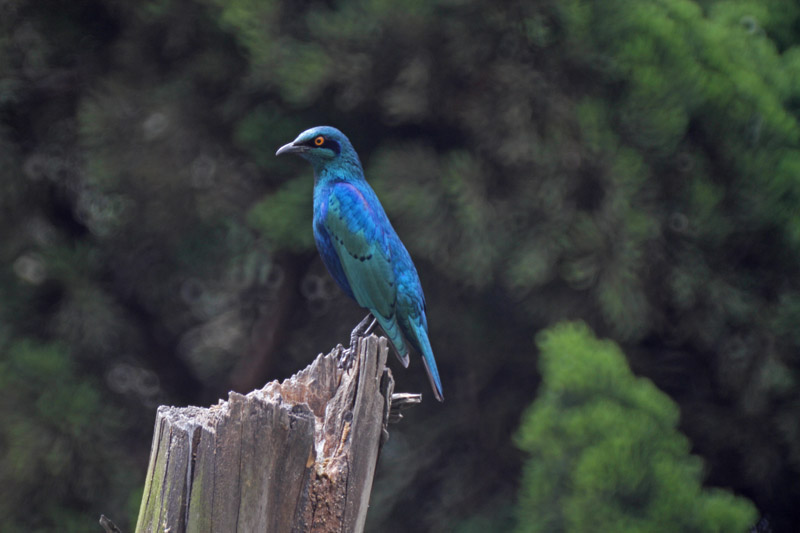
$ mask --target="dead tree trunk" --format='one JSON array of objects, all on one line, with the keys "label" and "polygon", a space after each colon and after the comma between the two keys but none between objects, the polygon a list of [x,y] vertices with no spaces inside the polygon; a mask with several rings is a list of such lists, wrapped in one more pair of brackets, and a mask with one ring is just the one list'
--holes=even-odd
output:
[{"label": "dead tree trunk", "polygon": [[[373,336],[359,338],[352,353],[339,346],[326,356],[321,355],[307,368],[282,383],[276,381],[246,395],[230,393],[229,399],[209,408],[163,406],[158,409],[149,466],[136,531],[157,533],[208,532],[362,532],[378,454],[386,430],[394,384],[391,373],[385,366],[388,349],[386,339]],[[349,359],[350,368],[342,369],[342,358]]]}]

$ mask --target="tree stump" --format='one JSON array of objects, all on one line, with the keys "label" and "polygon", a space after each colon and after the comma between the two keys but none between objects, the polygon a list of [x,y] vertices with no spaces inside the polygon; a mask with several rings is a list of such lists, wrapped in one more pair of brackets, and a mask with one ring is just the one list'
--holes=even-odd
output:
[{"label": "tree stump", "polygon": [[390,371],[385,366],[388,350],[386,338],[358,337],[354,346],[347,350],[338,345],[330,354],[319,356],[309,367],[281,383],[276,381],[246,395],[230,392],[229,399],[209,408],[163,406],[158,409],[147,477],[136,531],[159,533],[206,532],[359,532],[363,530],[378,453],[386,432],[394,384]]}]

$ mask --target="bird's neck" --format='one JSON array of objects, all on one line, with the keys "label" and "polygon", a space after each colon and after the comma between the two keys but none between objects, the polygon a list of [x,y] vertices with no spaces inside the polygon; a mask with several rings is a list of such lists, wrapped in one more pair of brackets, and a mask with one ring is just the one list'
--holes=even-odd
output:
[{"label": "bird's neck", "polygon": [[346,181],[350,182],[355,181],[364,180],[364,174],[360,162],[356,159],[355,161],[349,160],[339,160],[336,164],[314,165],[315,185],[323,185],[339,181]]}]

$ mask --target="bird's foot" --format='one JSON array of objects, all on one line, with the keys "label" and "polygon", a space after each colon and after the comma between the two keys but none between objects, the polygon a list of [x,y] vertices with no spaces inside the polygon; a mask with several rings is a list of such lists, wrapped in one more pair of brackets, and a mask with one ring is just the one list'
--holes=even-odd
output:
[{"label": "bird's foot", "polygon": [[350,349],[354,348],[359,337],[367,336],[373,329],[377,321],[370,313],[364,317],[352,331],[350,339]]},{"label": "bird's foot", "polygon": [[351,332],[351,348],[355,343],[355,339],[358,337],[363,337],[368,335],[374,328],[377,322],[377,321],[370,312],[365,316]]},{"label": "bird's foot", "polygon": [[355,359],[358,340],[359,337],[367,336],[373,329],[377,321],[370,313],[365,316],[351,332],[349,347],[343,353],[340,362],[340,366],[345,369],[349,369]]}]

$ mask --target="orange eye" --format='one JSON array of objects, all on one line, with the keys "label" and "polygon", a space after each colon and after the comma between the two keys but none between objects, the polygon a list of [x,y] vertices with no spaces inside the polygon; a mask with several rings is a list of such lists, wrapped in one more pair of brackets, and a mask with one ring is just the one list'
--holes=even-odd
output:
[{"label": "orange eye", "polygon": [[321,146],[324,142],[324,138],[323,136],[319,136],[314,139],[314,144],[317,146]]}]

